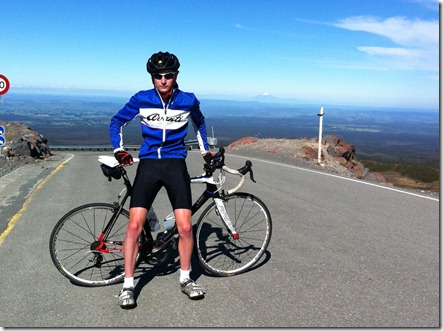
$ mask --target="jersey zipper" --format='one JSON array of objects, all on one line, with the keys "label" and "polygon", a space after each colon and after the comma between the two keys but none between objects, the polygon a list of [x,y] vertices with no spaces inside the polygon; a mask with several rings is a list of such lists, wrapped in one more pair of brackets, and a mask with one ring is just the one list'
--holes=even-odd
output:
[{"label": "jersey zipper", "polygon": [[162,132],[162,142],[160,146],[157,151],[158,158],[161,159],[161,150],[166,139],[166,126],[167,122],[166,119],[167,115],[167,111],[172,103],[173,93],[172,94],[167,103],[164,102],[160,94],[157,89],[157,92],[162,103],[164,111],[164,116]]}]

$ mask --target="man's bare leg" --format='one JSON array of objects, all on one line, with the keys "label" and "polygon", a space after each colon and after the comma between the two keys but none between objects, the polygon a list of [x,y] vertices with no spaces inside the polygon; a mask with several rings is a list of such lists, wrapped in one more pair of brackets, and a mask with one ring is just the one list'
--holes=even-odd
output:
[{"label": "man's bare leg", "polygon": [[135,263],[139,247],[138,248],[139,237],[146,219],[147,213],[147,209],[138,207],[130,209],[130,217],[125,238],[123,243],[124,263],[125,274],[123,287],[118,296],[119,305],[125,309],[130,309],[136,307],[136,303],[134,295],[134,275]]},{"label": "man's bare leg", "polygon": [[192,229],[191,210],[186,209],[174,209],[174,215],[176,219],[177,227],[179,235],[179,242],[178,246],[180,262],[180,277],[181,289],[183,293],[187,294],[190,299],[201,299],[204,295],[204,290],[192,280],[190,276],[191,268],[191,260],[194,243]]}]

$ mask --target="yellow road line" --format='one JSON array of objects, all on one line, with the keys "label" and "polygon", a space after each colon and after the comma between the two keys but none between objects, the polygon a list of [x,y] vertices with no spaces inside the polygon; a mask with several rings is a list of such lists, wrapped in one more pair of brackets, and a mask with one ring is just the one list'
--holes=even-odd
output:
[{"label": "yellow road line", "polygon": [[6,229],[0,236],[0,247],[7,235],[11,232],[14,227],[16,223],[21,217],[33,199],[34,196],[37,192],[39,190],[43,187],[52,176],[64,166],[67,162],[71,160],[74,155],[70,155],[72,156],[70,158],[66,160],[58,166],[41,182],[39,184],[35,189],[29,196],[24,203],[22,207],[11,219],[8,223],[8,225]]}]

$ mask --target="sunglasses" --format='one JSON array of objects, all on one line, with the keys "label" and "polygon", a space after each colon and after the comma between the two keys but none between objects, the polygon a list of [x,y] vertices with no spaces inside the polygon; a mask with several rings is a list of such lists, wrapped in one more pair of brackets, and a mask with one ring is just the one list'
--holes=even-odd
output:
[{"label": "sunglasses", "polygon": [[155,79],[159,80],[163,77],[167,80],[173,79],[176,74],[176,72],[171,72],[169,73],[155,73],[152,75]]}]

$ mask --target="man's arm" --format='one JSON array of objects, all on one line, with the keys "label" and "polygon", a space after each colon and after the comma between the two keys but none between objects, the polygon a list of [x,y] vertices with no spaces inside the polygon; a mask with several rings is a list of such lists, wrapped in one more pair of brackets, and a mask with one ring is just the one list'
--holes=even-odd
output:
[{"label": "man's arm", "polygon": [[117,114],[112,117],[110,124],[110,138],[114,153],[120,151],[124,150],[123,143],[123,127],[127,125],[131,120],[139,114],[139,110],[138,101],[135,94],[130,100]]},{"label": "man's arm", "polygon": [[194,129],[202,156],[208,154],[209,150],[209,145],[207,141],[207,134],[206,129],[205,118],[200,109],[200,102],[196,99],[191,113],[191,117],[193,122]]}]

